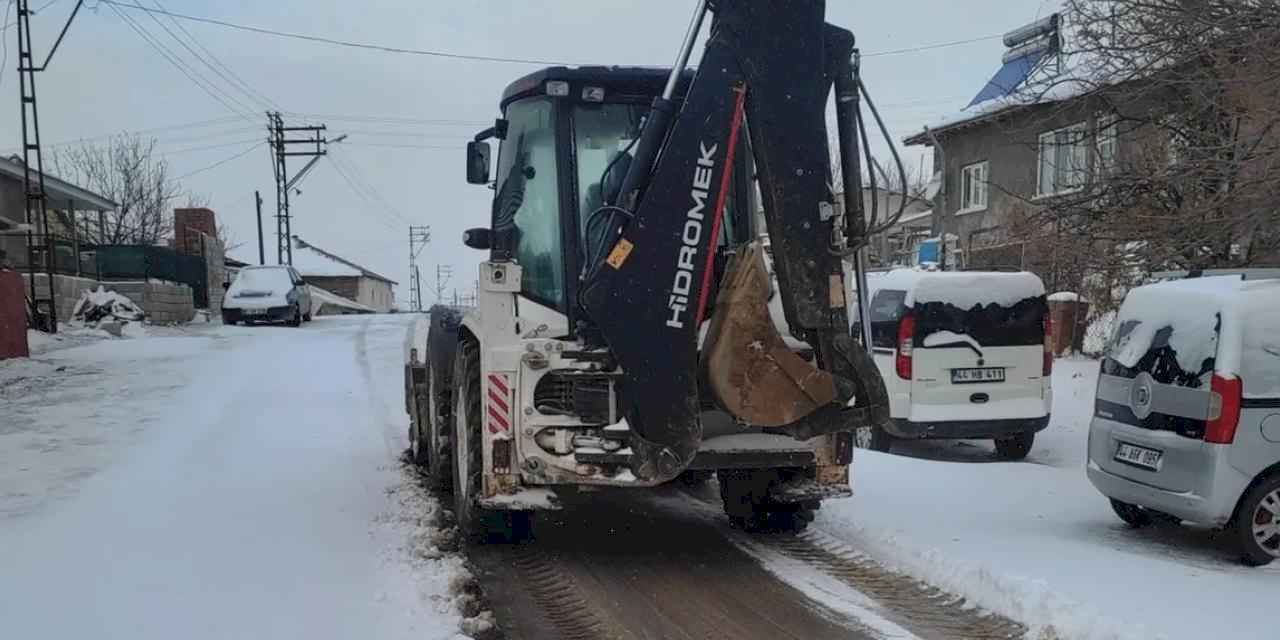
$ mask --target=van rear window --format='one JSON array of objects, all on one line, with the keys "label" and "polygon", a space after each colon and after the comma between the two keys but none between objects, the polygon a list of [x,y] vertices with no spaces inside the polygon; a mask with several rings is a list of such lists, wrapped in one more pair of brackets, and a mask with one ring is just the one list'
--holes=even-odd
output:
[{"label": "van rear window", "polygon": [[[1135,378],[1141,373],[1148,373],[1155,382],[1193,389],[1203,388],[1215,367],[1214,354],[1220,325],[1214,328],[1212,334],[1204,335],[1200,324],[1179,327],[1169,323],[1156,323],[1135,319],[1119,320],[1111,339],[1101,369],[1102,374],[1129,379]],[[1129,407],[1098,399],[1095,408],[1104,411],[1115,420],[1148,429],[1174,432],[1186,437],[1198,439],[1204,435],[1205,421],[1153,412],[1144,419],[1138,419]]]},{"label": "van rear window", "polygon": [[923,340],[932,334],[945,331],[970,336],[982,346],[1042,346],[1044,342],[1044,319],[1048,309],[1043,297],[1024,299],[1010,306],[995,304],[978,305],[966,310],[945,302],[917,302],[915,306],[917,346],[923,344]]}]

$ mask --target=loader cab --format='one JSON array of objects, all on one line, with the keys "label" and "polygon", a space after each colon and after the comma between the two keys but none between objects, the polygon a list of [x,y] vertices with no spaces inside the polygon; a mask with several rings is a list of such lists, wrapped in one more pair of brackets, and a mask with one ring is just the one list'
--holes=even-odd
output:
[{"label": "loader cab", "polygon": [[[501,102],[503,118],[494,127],[478,134],[474,143],[468,145],[468,180],[483,183],[490,177],[478,164],[489,165],[486,149],[480,144],[485,138],[496,137],[498,145],[491,183],[494,192],[488,241],[492,262],[514,261],[522,266],[521,297],[565,318],[572,336],[583,314],[577,303],[580,273],[592,256],[601,255],[603,216],[592,216],[619,188],[630,158],[630,144],[638,138],[651,102],[661,93],[668,71],[658,68],[584,67],[552,67],[526,76],[508,85]],[[726,204],[720,246],[738,245],[755,236],[751,218],[750,153],[740,153]],[[684,92],[694,74],[687,73],[676,95]],[[723,249],[715,264],[723,269]]]}]

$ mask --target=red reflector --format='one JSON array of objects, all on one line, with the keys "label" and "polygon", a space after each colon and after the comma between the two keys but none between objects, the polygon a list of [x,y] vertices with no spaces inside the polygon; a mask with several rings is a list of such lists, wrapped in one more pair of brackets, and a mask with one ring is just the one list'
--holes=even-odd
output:
[{"label": "red reflector", "polygon": [[902,317],[898,325],[895,365],[897,375],[904,380],[912,380],[912,358],[914,338],[914,318],[909,314]]},{"label": "red reflector", "polygon": [[1210,418],[1206,423],[1204,441],[1208,443],[1223,444],[1232,444],[1238,425],[1241,411],[1243,382],[1237,377],[1226,378],[1214,373],[1211,382],[1211,399]]}]

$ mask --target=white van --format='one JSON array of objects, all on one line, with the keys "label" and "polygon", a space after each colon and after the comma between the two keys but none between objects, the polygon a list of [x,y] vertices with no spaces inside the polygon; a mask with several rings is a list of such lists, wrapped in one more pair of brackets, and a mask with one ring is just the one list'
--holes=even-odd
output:
[{"label": "white van", "polygon": [[[1038,277],[1028,272],[946,272],[915,269],[902,269],[868,274],[874,358],[888,390],[892,422],[887,431],[867,427],[856,433],[858,446],[887,452],[894,439],[993,439],[998,457],[1008,460],[1024,459],[1033,446],[1035,434],[1048,425],[1052,400],[1051,377],[1050,324],[1044,286]],[[855,337],[860,336],[860,327],[854,311],[851,329]]]}]

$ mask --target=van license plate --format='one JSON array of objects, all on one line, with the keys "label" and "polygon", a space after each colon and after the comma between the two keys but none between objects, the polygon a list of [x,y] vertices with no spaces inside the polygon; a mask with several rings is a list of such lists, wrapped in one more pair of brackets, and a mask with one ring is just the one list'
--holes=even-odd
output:
[{"label": "van license plate", "polygon": [[961,369],[952,369],[951,376],[952,383],[968,383],[1001,382],[1005,381],[1005,368],[965,368]]},{"label": "van license plate", "polygon": [[1158,470],[1163,452],[1120,442],[1114,460],[1152,470]]}]

